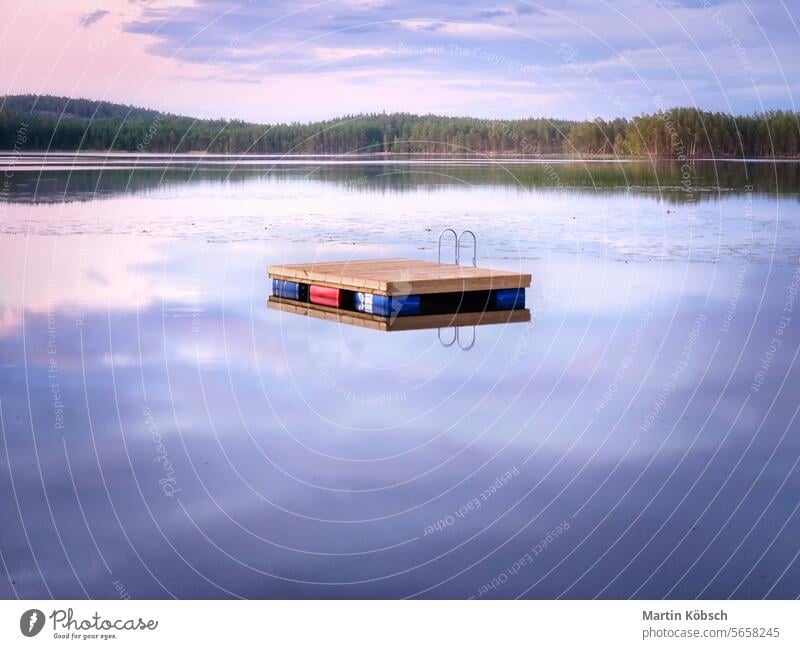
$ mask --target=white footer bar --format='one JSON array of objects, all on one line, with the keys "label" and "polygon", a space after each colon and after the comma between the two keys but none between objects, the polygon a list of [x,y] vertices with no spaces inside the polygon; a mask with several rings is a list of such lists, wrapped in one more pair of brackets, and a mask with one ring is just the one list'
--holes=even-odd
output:
[{"label": "white footer bar", "polygon": [[91,646],[95,643],[116,647],[182,647],[194,643],[224,643],[225,649],[254,646],[271,647],[393,648],[538,646],[633,647],[660,646],[767,647],[800,646],[800,604],[796,601],[435,601],[127,601],[0,601],[0,647]]}]

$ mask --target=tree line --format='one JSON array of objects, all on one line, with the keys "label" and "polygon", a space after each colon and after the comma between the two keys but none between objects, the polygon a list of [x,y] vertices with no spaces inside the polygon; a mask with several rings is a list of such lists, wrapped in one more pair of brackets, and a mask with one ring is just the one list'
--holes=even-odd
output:
[{"label": "tree line", "polygon": [[669,158],[732,157],[800,157],[800,113],[777,110],[741,116],[689,108],[676,108],[631,118],[601,119],[582,121],[542,118],[507,120],[449,117],[401,113],[356,115],[316,122],[267,125],[220,119],[198,119],[119,104],[61,97],[21,95],[0,98],[0,150],[57,151],[83,150],[158,153],[205,152],[223,154],[336,154],[359,153],[431,154],[499,154],[597,156],[647,156]]}]

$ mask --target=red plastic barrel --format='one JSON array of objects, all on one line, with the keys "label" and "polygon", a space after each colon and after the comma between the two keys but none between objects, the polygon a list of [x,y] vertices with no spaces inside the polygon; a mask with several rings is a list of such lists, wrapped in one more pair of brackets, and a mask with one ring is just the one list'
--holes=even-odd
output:
[{"label": "red plastic barrel", "polygon": [[311,285],[310,290],[310,301],[316,304],[333,307],[340,307],[342,302],[342,292],[340,289],[315,285]]}]

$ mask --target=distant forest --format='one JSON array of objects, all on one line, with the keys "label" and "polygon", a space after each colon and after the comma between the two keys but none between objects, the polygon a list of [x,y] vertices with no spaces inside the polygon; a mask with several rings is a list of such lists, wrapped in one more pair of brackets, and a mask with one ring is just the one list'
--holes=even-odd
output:
[{"label": "distant forest", "polygon": [[781,111],[739,116],[682,107],[627,119],[579,121],[540,118],[511,120],[494,120],[399,113],[357,115],[319,122],[264,125],[232,120],[197,119],[114,103],[51,96],[19,95],[0,97],[0,150],[28,151],[60,151],[77,150],[170,153],[187,152],[277,154],[415,153],[420,154],[496,154],[594,156],[647,156],[668,158],[729,157],[800,157],[800,113]]}]

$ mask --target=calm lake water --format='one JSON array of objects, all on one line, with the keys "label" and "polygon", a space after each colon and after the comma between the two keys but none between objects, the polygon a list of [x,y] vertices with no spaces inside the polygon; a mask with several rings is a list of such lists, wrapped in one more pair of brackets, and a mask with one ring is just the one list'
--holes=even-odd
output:
[{"label": "calm lake water", "polygon": [[[33,598],[204,597],[295,598],[794,598],[800,596],[800,439],[798,432],[800,325],[800,163],[701,163],[689,165],[598,162],[453,161],[263,160],[234,165],[224,160],[55,159],[6,159],[0,201],[0,416],[3,461],[0,467],[0,596]],[[438,231],[446,226],[478,233],[478,265],[531,272],[530,323],[478,327],[471,350],[442,346],[435,330],[385,333],[268,310],[266,265],[287,262],[405,256],[436,260]]]}]

